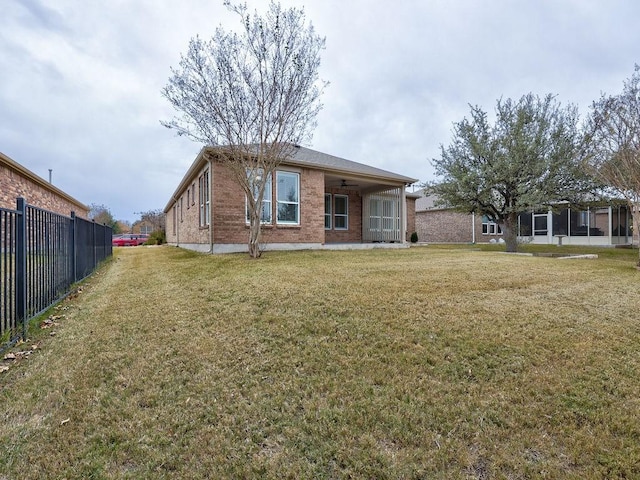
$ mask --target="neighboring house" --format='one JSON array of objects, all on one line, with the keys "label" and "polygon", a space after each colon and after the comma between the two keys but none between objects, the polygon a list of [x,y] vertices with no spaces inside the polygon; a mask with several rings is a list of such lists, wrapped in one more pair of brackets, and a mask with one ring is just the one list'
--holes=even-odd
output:
[{"label": "neighboring house", "polygon": [[[588,207],[574,208],[568,204],[558,204],[555,209],[521,213],[518,218],[518,236],[521,242],[539,244],[587,245],[602,246],[629,245],[633,243],[632,233],[631,212],[624,202],[594,203]],[[502,234],[500,227],[484,216],[457,212],[453,208],[435,207],[436,198],[432,196],[421,196],[416,202],[416,231],[421,242],[434,243],[487,243],[501,240]]]},{"label": "neighboring house", "polygon": [[0,152],[0,208],[16,209],[16,198],[21,197],[25,198],[28,204],[63,215],[68,216],[74,211],[77,217],[88,218],[89,207],[80,202],[58,188],[43,179]]},{"label": "neighboring house", "polygon": [[[263,224],[261,241],[265,249],[307,249],[341,245],[405,244],[415,228],[414,203],[416,197],[406,193],[405,188],[418,180],[302,147],[296,146],[293,155],[282,161],[265,193],[263,204]],[[247,251],[249,228],[245,195],[223,162],[215,158],[215,148],[209,147],[201,150],[165,208],[167,243],[204,252],[218,253]]]}]

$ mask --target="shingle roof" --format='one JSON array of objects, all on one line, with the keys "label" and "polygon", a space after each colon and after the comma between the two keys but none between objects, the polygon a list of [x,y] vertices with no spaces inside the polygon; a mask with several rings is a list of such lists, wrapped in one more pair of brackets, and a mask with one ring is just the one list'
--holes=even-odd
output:
[{"label": "shingle roof", "polygon": [[409,184],[418,182],[418,180],[364,164],[327,154],[304,147],[296,146],[293,155],[283,163],[314,167],[339,173],[347,173],[397,181]]}]

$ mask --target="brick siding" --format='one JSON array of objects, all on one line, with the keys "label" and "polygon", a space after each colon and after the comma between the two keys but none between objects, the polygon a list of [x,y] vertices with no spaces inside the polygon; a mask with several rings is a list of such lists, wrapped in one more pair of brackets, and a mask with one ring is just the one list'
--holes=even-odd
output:
[{"label": "brick siding", "polygon": [[71,198],[55,187],[51,185],[17,164],[12,160],[0,154],[0,208],[16,209],[16,198],[21,197],[25,198],[28,204],[63,215],[69,216],[73,210],[78,217],[88,218],[88,207],[78,202],[73,202]]},{"label": "brick siding", "polygon": [[[442,209],[435,209],[416,212],[415,215],[416,229],[418,236],[420,242],[435,243],[470,243],[474,241],[473,229],[474,225],[472,214],[461,213],[450,210]],[[489,243],[492,239],[497,240],[503,237],[502,235],[490,235],[482,233],[482,216],[476,216],[475,221],[475,243]]]},{"label": "brick siding", "polygon": [[[330,188],[325,190],[325,175],[322,170],[302,167],[291,167],[284,165],[277,170],[295,172],[300,174],[300,225],[279,225],[276,221],[277,211],[275,177],[272,188],[272,213],[273,223],[262,227],[261,243],[319,244],[340,243],[362,243],[362,197],[359,191],[341,188]],[[213,173],[210,176],[212,211],[213,243],[217,245],[234,244],[247,244],[249,236],[249,227],[245,219],[245,196],[229,169],[222,162],[213,161]],[[183,186],[184,190],[181,195],[166,213],[166,231],[168,243],[181,244],[209,244],[211,240],[208,226],[201,229],[199,215],[199,185],[198,178],[210,165],[206,164],[197,172],[192,173],[193,181]],[[324,193],[348,196],[348,230],[324,229]],[[415,228],[415,199],[407,198],[408,210],[407,221],[408,227],[407,240]]]}]

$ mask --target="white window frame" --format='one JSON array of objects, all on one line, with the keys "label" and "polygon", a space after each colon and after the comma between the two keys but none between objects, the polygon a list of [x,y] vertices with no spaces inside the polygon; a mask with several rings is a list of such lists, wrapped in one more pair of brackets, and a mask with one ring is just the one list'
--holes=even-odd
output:
[{"label": "white window frame", "polygon": [[504,235],[499,225],[495,222],[490,221],[487,216],[483,215],[482,220],[482,235]]},{"label": "white window frame", "polygon": [[[273,223],[272,192],[272,177],[270,173],[265,185],[261,209],[261,225],[269,225]],[[245,217],[246,224],[250,224],[249,204],[248,199],[245,195],[245,211],[246,219]],[[263,170],[259,169],[252,172],[259,176],[263,175]],[[254,200],[257,196],[257,190],[252,182],[252,189],[254,193]],[[262,213],[268,212],[268,219],[263,219]],[[250,178],[252,171],[247,168],[247,176]]]},{"label": "white window frame", "polygon": [[205,227],[210,225],[210,191],[209,170],[207,168],[199,178],[199,217],[200,227]]},{"label": "white window frame", "polygon": [[[300,173],[282,170],[278,170],[276,173],[276,223],[283,225],[300,225]],[[280,179],[287,176],[295,177],[295,191],[297,199],[295,200],[280,200]],[[281,205],[286,206],[290,206],[294,205],[296,209],[296,217],[294,221],[286,220],[282,220],[279,218]]]},{"label": "white window frame", "polygon": [[[333,210],[334,224],[334,230],[345,231],[349,229],[349,213],[348,215],[349,207],[349,199],[348,195],[342,195],[334,194],[334,206]],[[336,213],[336,200],[345,198],[345,214],[340,213]],[[336,218],[345,218],[345,227],[337,227]]]},{"label": "white window frame", "polygon": [[[333,212],[332,203],[332,193],[324,193],[325,205],[325,210],[324,215],[325,221],[324,226],[325,224],[325,230],[331,230],[333,225],[332,216],[332,210]],[[326,202],[328,198],[328,203]],[[327,209],[328,206],[328,211]]]}]

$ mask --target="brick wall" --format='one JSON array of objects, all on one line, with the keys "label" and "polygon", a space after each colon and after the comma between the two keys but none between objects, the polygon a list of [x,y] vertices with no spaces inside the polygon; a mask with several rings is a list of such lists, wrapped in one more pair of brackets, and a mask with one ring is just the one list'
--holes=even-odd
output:
[{"label": "brick wall", "polygon": [[[283,166],[279,170],[296,172],[300,174],[300,225],[277,225],[276,220],[277,212],[275,178],[273,179],[272,194],[272,211],[273,225],[263,225],[261,242],[268,243],[322,243],[324,239],[324,195],[324,176],[321,171],[304,168],[300,169],[291,169]],[[249,227],[246,222],[245,203],[245,195],[232,176],[229,170],[217,162],[214,169],[213,188],[213,220],[214,240],[216,244],[240,244],[248,242],[249,232]]]},{"label": "brick wall", "polygon": [[[407,224],[406,241],[410,241],[411,235],[414,232],[416,232],[416,213],[415,208],[416,198],[408,197],[406,198],[407,208]],[[421,241],[420,236],[418,241]]]},{"label": "brick wall", "polygon": [[5,156],[0,153],[0,208],[16,209],[16,197],[24,197],[28,204],[63,215],[69,216],[73,210],[78,217],[88,218],[88,207],[77,202],[56,187],[46,182]]},{"label": "brick wall", "polygon": [[[309,168],[281,166],[278,170],[295,172],[300,174],[300,225],[283,225],[276,222],[277,208],[275,175],[272,187],[272,213],[273,223],[262,227],[261,243],[311,243],[315,244],[344,243],[362,243],[362,197],[357,190],[338,188],[325,189],[325,177],[323,171]],[[246,206],[244,193],[235,180],[230,170],[220,162],[214,162],[210,182],[211,186],[213,243],[217,245],[241,245],[248,243],[249,231],[245,210]],[[199,186],[198,177],[209,166],[204,164],[199,173],[193,173],[194,177],[191,183],[183,184],[185,189],[172,207],[167,211],[166,218],[167,241],[171,243],[188,244],[209,244],[209,228],[199,228]],[[324,193],[348,196],[348,230],[324,229]],[[415,199],[408,198],[407,222],[408,226],[407,240],[416,227],[415,210]]]},{"label": "brick wall", "polygon": [[[274,222],[270,225],[263,225],[261,243],[324,243],[324,175],[321,171],[304,168],[292,169],[283,166],[279,170],[296,172],[300,174],[300,225],[278,225],[275,221],[277,212],[275,178],[272,188],[272,215]],[[246,206],[244,193],[229,170],[221,162],[214,162],[210,181],[211,187],[213,240],[214,244],[247,244],[249,236],[249,227],[246,221]],[[209,244],[209,227],[201,228],[199,214],[199,184],[197,176],[188,187],[189,193],[185,190],[171,209],[167,212],[166,221],[167,239],[169,243],[192,244]],[[204,172],[206,167],[199,172],[198,176]]]},{"label": "brick wall", "polygon": [[[355,190],[344,189],[340,188],[330,188],[325,192],[332,194],[332,200],[334,195],[343,195],[348,196],[348,230],[337,230],[332,228],[331,230],[324,230],[325,243],[360,243],[362,240],[362,198],[359,192]],[[324,204],[322,205],[322,214],[324,215]],[[324,227],[324,216],[322,217],[322,224]]]},{"label": "brick wall", "polygon": [[416,229],[418,236],[420,242],[435,243],[470,243],[474,241],[473,229],[475,225],[475,243],[487,243],[493,240],[500,240],[504,235],[490,235],[482,233],[482,216],[475,216],[475,223],[471,214],[460,213],[449,210],[427,210],[425,211],[416,212]]}]

